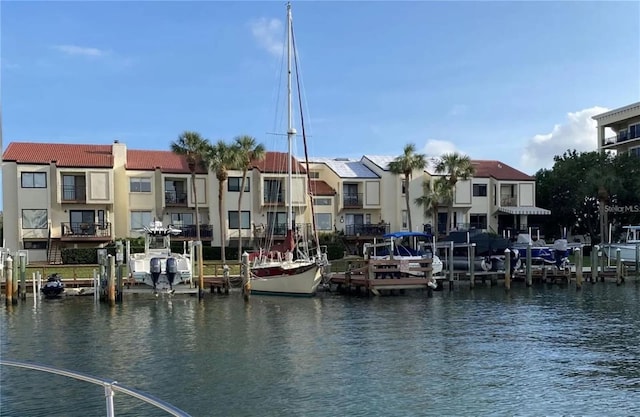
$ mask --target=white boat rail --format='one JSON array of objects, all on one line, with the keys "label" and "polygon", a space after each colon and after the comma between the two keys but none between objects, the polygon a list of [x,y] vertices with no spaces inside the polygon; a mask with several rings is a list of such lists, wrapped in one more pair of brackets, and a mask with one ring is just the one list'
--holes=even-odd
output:
[{"label": "white boat rail", "polygon": [[8,366],[51,373],[103,386],[105,391],[106,409],[107,417],[115,417],[113,398],[114,392],[120,392],[139,399],[160,409],[174,416],[181,417],[191,417],[189,414],[172,405],[149,394],[119,384],[117,381],[99,378],[73,371],[62,369],[40,364],[12,360],[0,359],[0,365]]}]

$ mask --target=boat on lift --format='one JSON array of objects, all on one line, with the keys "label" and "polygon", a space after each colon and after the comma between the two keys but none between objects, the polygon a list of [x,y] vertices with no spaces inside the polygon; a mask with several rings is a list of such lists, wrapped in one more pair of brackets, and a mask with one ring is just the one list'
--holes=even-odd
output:
[{"label": "boat on lift", "polygon": [[625,232],[625,235],[621,242],[605,244],[602,247],[603,254],[612,261],[617,261],[617,250],[620,249],[620,256],[622,263],[636,263],[638,259],[637,257],[638,253],[637,247],[640,246],[640,225],[630,225],[622,227]]},{"label": "boat on lift", "polygon": [[419,232],[400,231],[384,234],[382,242],[366,243],[363,246],[363,254],[366,258],[387,260],[385,259],[408,260],[410,266],[419,266],[420,261],[427,259],[431,259],[432,276],[441,274],[443,268],[443,264],[441,260],[435,253],[433,243],[433,237],[431,234]]},{"label": "boat on lift", "polygon": [[154,292],[161,290],[174,292],[174,285],[190,283],[192,279],[192,272],[191,259],[186,253],[180,254],[171,252],[171,236],[179,235],[182,231],[170,225],[164,227],[161,221],[154,221],[149,225],[140,230],[145,233],[145,253],[134,253],[129,256],[129,270],[132,278],[135,283],[148,285],[153,288]]}]

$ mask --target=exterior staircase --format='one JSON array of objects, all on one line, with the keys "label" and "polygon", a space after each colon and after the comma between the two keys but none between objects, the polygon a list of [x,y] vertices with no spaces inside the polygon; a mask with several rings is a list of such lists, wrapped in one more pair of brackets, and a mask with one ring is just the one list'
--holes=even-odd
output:
[{"label": "exterior staircase", "polygon": [[49,236],[47,248],[47,260],[49,264],[54,264],[58,265],[63,263],[61,253],[61,242],[57,239],[53,239]]}]

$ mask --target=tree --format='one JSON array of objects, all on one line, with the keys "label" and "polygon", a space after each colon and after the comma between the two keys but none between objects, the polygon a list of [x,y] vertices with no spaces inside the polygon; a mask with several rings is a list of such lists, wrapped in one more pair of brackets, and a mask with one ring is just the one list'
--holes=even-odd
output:
[{"label": "tree", "polygon": [[397,157],[391,162],[389,164],[389,171],[397,175],[403,175],[403,180],[405,195],[405,200],[408,219],[408,224],[409,230],[412,230],[412,221],[411,214],[409,185],[414,170],[424,170],[427,164],[425,155],[416,153],[416,148],[414,144],[408,144],[404,146],[403,154]]},{"label": "tree", "polygon": [[196,228],[196,238],[199,243],[198,250],[198,259],[200,286],[200,291],[203,291],[203,278],[204,272],[202,258],[202,245],[200,232],[199,209],[196,182],[196,173],[199,168],[206,168],[204,160],[209,144],[208,140],[202,137],[199,133],[191,131],[186,131],[179,135],[176,141],[171,142],[170,146],[173,153],[180,155],[185,156],[191,176],[191,182],[194,201],[194,217]]},{"label": "tree", "polygon": [[[450,190],[452,197],[456,185],[459,180],[468,180],[474,175],[475,170],[469,157],[456,152],[451,153],[443,154],[436,163],[435,170],[437,173],[446,175],[445,176],[446,183]],[[449,233],[452,219],[453,197],[447,205],[447,218],[446,233]]]},{"label": "tree", "polygon": [[427,181],[423,182],[424,194],[414,200],[415,204],[419,206],[423,206],[425,210],[425,214],[429,214],[432,218],[433,228],[433,235],[437,241],[439,233],[438,226],[438,209],[443,205],[448,206],[453,198],[452,190],[448,185],[444,177],[439,177],[432,181]]},{"label": "tree", "polygon": [[221,140],[209,147],[205,157],[209,167],[215,174],[219,184],[218,195],[220,229],[221,255],[222,262],[226,264],[226,255],[225,251],[226,241],[226,223],[224,217],[224,184],[228,177],[228,169],[239,166],[239,150],[237,146],[228,144]]},{"label": "tree", "polygon": [[238,168],[242,169],[242,178],[238,200],[238,234],[239,238],[238,251],[238,260],[241,261],[242,253],[241,205],[244,192],[248,169],[250,168],[252,161],[259,161],[265,158],[266,154],[266,150],[263,144],[257,144],[256,139],[247,135],[243,135],[235,138],[234,141],[238,151]]}]

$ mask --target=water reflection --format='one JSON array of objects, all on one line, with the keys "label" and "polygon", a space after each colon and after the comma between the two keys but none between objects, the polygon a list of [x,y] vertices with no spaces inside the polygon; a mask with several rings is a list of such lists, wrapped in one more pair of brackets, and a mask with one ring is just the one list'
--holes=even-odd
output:
[{"label": "water reflection", "polygon": [[[463,288],[437,293],[430,299],[423,293],[377,298],[344,297],[327,293],[312,299],[252,296],[247,304],[239,294],[209,297],[203,303],[191,297],[126,298],[124,304],[111,308],[84,297],[70,297],[58,302],[41,302],[37,307],[20,305],[1,309],[0,349],[4,358],[36,361],[109,378],[153,394],[199,416],[396,415],[547,415],[551,414],[632,415],[640,413],[637,398],[640,387],[640,292],[637,285],[618,286],[598,283],[576,292],[574,288],[543,287],[516,287],[509,293],[498,287]],[[54,409],[67,416],[103,415],[104,406],[100,389],[71,385],[40,375],[1,369],[0,398],[3,415],[48,415]],[[160,415],[140,402],[119,396],[115,405],[119,415]],[[29,398],[22,393],[33,386],[48,388]],[[50,396],[56,397],[50,408],[44,405]],[[72,391],[76,400],[67,400]]]}]

